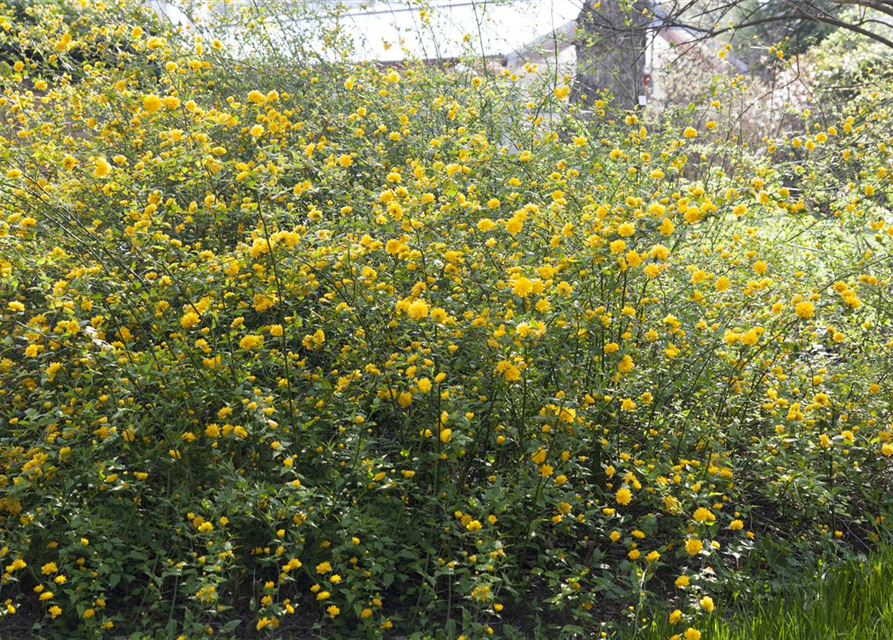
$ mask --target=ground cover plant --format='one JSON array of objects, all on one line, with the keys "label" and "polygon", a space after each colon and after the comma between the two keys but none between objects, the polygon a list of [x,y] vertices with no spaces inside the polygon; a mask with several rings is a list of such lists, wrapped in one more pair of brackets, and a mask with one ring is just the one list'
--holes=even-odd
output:
[{"label": "ground cover plant", "polygon": [[[591,637],[628,624],[691,640],[723,637],[717,616],[739,602],[778,592],[823,564],[862,558],[890,538],[891,434],[891,148],[888,87],[862,90],[835,114],[796,111],[798,130],[746,144],[735,135],[733,105],[747,89],[742,78],[716,77],[702,103],[651,120],[611,111],[609,95],[585,118],[567,101],[569,77],[542,76],[519,89],[519,77],[472,64],[454,68],[409,63],[396,68],[280,51],[270,19],[249,9],[231,15],[230,32],[254,47],[236,57],[224,40],[162,22],[136,3],[37,4],[25,22],[1,5],[0,116],[0,627],[63,638],[338,637],[486,638],[543,630],[555,637]],[[330,51],[349,46],[332,33]]]},{"label": "ground cover plant", "polygon": [[[704,621],[704,634],[717,640],[823,640],[827,638],[878,639],[886,638],[893,627],[893,610],[890,592],[893,575],[888,551],[882,549],[871,562],[850,563],[821,571],[817,580],[803,580],[784,597],[763,601],[761,605],[735,608],[724,616],[712,616]],[[630,630],[618,638],[666,638],[675,636],[670,612],[665,618],[656,618],[648,628]]]}]

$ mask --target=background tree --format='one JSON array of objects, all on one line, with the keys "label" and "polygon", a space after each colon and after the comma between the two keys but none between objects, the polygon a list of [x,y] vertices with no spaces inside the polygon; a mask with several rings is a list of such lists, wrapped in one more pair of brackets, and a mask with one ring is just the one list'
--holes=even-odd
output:
[{"label": "background tree", "polygon": [[578,33],[576,45],[578,73],[570,99],[587,107],[605,91],[613,95],[612,105],[619,109],[630,109],[639,105],[639,95],[644,93],[643,82],[647,42],[667,28],[687,32],[687,44],[714,39],[719,43],[748,44],[736,49],[738,72],[748,68],[765,79],[771,78],[777,68],[765,54],[778,45],[788,55],[800,54],[838,30],[859,36],[893,52],[893,0],[730,0],[720,3],[704,0],[587,0],[577,19]]},{"label": "background tree", "polygon": [[578,39],[576,45],[578,74],[570,98],[587,106],[600,97],[602,91],[608,90],[614,96],[613,105],[618,108],[629,109],[639,106],[639,95],[644,94],[643,77],[644,73],[647,27],[651,21],[646,12],[648,3],[625,0],[610,0],[603,2],[587,0],[578,17]]}]

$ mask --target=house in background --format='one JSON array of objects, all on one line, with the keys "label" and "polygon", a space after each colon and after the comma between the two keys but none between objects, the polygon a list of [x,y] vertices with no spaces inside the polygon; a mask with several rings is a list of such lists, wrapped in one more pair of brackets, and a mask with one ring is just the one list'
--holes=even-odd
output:
[{"label": "house in background", "polygon": [[[522,86],[544,78],[560,85],[569,77],[573,89],[568,99],[586,103],[596,98],[602,89],[614,93],[617,106],[631,108],[653,101],[660,104],[667,100],[667,90],[662,81],[665,71],[682,55],[694,55],[707,65],[731,64],[736,71],[745,71],[731,55],[720,61],[711,43],[684,28],[664,25],[666,14],[658,0],[637,0],[634,13],[621,11],[618,0],[500,0],[433,0],[425,6],[414,0],[231,0],[214,4],[200,4],[191,15],[166,0],[149,0],[159,14],[171,22],[197,28],[245,5],[266,7],[276,19],[269,20],[269,28],[283,31],[272,36],[281,39],[283,49],[288,49],[288,32],[313,33],[319,24],[299,16],[324,10],[327,24],[334,25],[352,42],[354,59],[398,66],[412,60],[433,63],[461,64],[476,59],[492,70],[504,70],[516,76]],[[314,43],[311,36],[310,45],[322,59],[327,55],[323,40]],[[631,26],[624,21],[631,14],[638,20]],[[233,42],[234,51],[245,43]],[[276,6],[285,8],[278,16]],[[217,35],[226,42],[226,33]]]},{"label": "house in background", "polygon": [[747,73],[747,66],[726,51],[720,59],[718,44],[689,29],[671,23],[668,12],[658,1],[637,0],[634,11],[628,12],[620,8],[619,0],[605,0],[593,3],[589,0],[575,18],[506,55],[506,66],[514,70],[532,62],[558,68],[559,73],[568,73],[573,79],[572,101],[589,104],[605,89],[613,93],[615,106],[630,109],[654,102],[660,105],[668,102],[670,88],[663,82],[678,61],[685,59],[688,65],[710,73],[725,71]]}]

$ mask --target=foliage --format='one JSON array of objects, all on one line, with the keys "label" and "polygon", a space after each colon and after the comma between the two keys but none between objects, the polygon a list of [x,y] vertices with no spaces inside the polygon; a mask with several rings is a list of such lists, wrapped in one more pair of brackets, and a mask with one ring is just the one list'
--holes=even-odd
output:
[{"label": "foliage", "polygon": [[[889,549],[884,549],[869,561],[849,563],[829,570],[825,568],[815,578],[798,585],[789,597],[763,601],[759,606],[745,609],[734,606],[722,616],[713,616],[704,620],[705,636],[718,640],[824,640],[828,638],[839,638],[857,640],[881,640],[889,636],[888,630],[893,627],[893,600],[890,593],[890,585],[893,580],[893,566]],[[617,640],[636,637],[645,640],[669,638],[681,629],[670,623],[668,615],[656,621],[645,630],[631,630],[624,635],[618,635]]]},{"label": "foliage", "polygon": [[[691,626],[738,594],[777,589],[821,560],[850,559],[889,535],[891,475],[890,230],[886,220],[892,168],[885,96],[866,91],[831,123],[801,112],[802,134],[746,148],[723,123],[743,88],[735,79],[717,80],[710,101],[653,123],[615,114],[603,100],[590,120],[579,118],[563,79],[543,76],[520,91],[520,78],[470,64],[448,70],[418,63],[392,68],[277,54],[275,23],[250,10],[227,15],[230,39],[165,25],[134,7],[82,3],[74,35],[60,17],[31,24],[0,19],[0,39],[26,42],[47,66],[26,58],[1,67],[0,279],[0,509],[3,617],[35,612],[39,633],[69,638],[227,636],[290,637],[290,621],[311,619],[325,637],[489,637],[538,624],[565,637],[582,637],[626,618],[642,622],[657,601],[673,604]],[[122,43],[113,59],[79,62],[80,82],[64,71],[78,52],[106,51]],[[252,54],[234,58],[230,42],[251,42]]]},{"label": "foliage", "polygon": [[[893,81],[893,63],[887,47],[866,37],[842,32],[837,32],[809,51],[808,58],[816,76],[815,86],[831,96],[842,96],[847,99],[859,94],[862,87],[869,85],[878,85]],[[889,38],[893,33],[892,27],[882,24],[873,26],[873,31]]]},{"label": "foliage", "polygon": [[[821,42],[835,31],[835,27],[827,23],[815,19],[810,13],[818,15],[831,15],[841,9],[832,1],[818,1],[812,12],[791,11],[791,5],[784,0],[744,0],[734,4],[734,15],[731,23],[739,25],[745,24],[754,25],[737,29],[733,38],[742,42],[755,41],[762,45],[783,43],[787,53],[793,55],[804,53],[812,46]],[[772,20],[780,16],[786,16],[783,20]],[[852,36],[852,32],[844,31],[846,33]]]}]

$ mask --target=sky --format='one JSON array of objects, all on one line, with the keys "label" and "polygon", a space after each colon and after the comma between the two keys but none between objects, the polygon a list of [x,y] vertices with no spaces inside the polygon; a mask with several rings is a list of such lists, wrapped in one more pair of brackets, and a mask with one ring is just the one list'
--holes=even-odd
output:
[{"label": "sky", "polygon": [[405,56],[398,45],[385,50],[382,40],[395,44],[403,37],[403,46],[418,58],[454,58],[461,52],[463,36],[467,34],[472,36],[471,44],[478,55],[506,55],[520,50],[527,44],[575,19],[580,12],[582,0],[520,0],[496,4],[485,0],[434,0],[430,27],[422,24],[418,9],[399,2],[375,3],[371,9],[356,8],[349,11],[344,18],[366,42],[360,46],[366,58],[387,61],[400,60]]},{"label": "sky", "polygon": [[[329,7],[343,4],[342,23],[355,42],[357,59],[395,62],[410,57],[425,59],[458,57],[464,47],[472,46],[475,55],[504,56],[523,50],[526,44],[550,34],[575,19],[581,10],[584,0],[428,0],[430,22],[424,25],[419,9],[419,3],[403,0],[292,0],[292,4],[308,4]],[[185,22],[185,16],[164,0],[147,0],[176,24]],[[250,1],[263,6],[263,0],[233,0],[233,5]],[[470,35],[470,41],[463,46],[463,38]],[[225,33],[220,38],[226,40]]]}]

